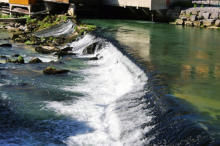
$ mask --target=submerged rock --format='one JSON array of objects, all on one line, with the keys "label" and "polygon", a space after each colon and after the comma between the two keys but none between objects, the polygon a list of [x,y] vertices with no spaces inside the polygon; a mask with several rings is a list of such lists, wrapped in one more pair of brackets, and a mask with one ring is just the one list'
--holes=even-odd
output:
[{"label": "submerged rock", "polygon": [[43,63],[41,62],[43,61],[38,58],[32,58],[29,62],[30,64]]},{"label": "submerged rock", "polygon": [[49,46],[41,46],[43,47],[40,46],[38,47],[36,47],[35,50],[36,52],[44,54],[48,54],[56,52],[60,51],[59,50],[58,48]]},{"label": "submerged rock", "polygon": [[84,56],[86,54],[93,54],[96,52],[94,51],[100,50],[102,46],[100,42],[96,42],[90,45],[85,49],[83,51]]},{"label": "submerged rock", "polygon": [[24,64],[25,62],[24,63],[24,58],[21,56],[19,56],[15,59],[6,59],[6,62],[13,63]]},{"label": "submerged rock", "polygon": [[44,72],[42,73],[49,75],[62,74],[69,72],[69,70],[59,70],[53,67],[48,67],[42,71]]},{"label": "submerged rock", "polygon": [[0,44],[0,47],[12,47],[12,44],[6,43],[4,44]]}]

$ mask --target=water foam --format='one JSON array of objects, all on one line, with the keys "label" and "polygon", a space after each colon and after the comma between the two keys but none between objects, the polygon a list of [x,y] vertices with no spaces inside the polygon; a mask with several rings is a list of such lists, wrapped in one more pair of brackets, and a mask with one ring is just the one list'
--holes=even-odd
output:
[{"label": "water foam", "polygon": [[[61,102],[47,102],[47,108],[54,110],[59,114],[69,116],[82,122],[88,124],[86,125],[94,130],[87,130],[83,129],[84,132],[80,134],[74,134],[66,139],[64,142],[68,145],[96,145],[100,146],[135,145],[142,145],[147,144],[148,140],[144,139],[144,135],[151,127],[143,127],[143,124],[152,119],[144,113],[149,113],[150,111],[143,108],[145,106],[146,102],[143,97],[145,94],[145,86],[147,82],[147,77],[143,71],[139,68],[130,60],[118,50],[115,46],[109,43],[101,50],[96,52],[94,56],[98,55],[104,57],[97,61],[88,61],[90,67],[80,72],[86,76],[84,81],[76,86],[67,86],[63,88],[63,90],[83,93],[85,96],[80,98],[78,101],[74,101],[70,104],[66,104]],[[90,44],[100,40],[100,38],[96,38],[91,35],[87,35],[79,41],[70,44],[74,49],[75,52],[80,53]]]}]

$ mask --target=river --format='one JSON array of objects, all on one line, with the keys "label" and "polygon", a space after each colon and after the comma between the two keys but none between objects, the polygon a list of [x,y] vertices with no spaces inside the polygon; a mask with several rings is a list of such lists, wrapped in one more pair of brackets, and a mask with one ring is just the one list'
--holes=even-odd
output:
[{"label": "river", "polygon": [[[163,24],[158,24],[145,21],[115,20],[81,20],[86,23],[90,23],[100,26],[95,34],[89,34],[75,42],[69,44],[78,56],[66,56],[59,60],[51,55],[40,55],[31,48],[27,48],[19,44],[13,44],[13,48],[0,48],[0,54],[7,56],[15,54],[23,55],[27,63],[33,56],[42,59],[45,63],[31,65],[27,64],[20,65],[16,64],[4,63],[4,59],[0,59],[0,85],[0,145],[95,145],[106,146],[127,145],[131,146],[148,145],[206,145],[210,144],[217,145],[219,141],[220,131],[220,53],[220,32],[216,30],[201,29]],[[42,70],[48,66],[71,70],[68,74],[51,76],[42,74]],[[94,55],[84,55],[82,50],[96,41],[102,46]],[[0,38],[7,38],[8,32],[0,32]],[[93,56],[100,56],[99,61],[89,60]],[[6,41],[1,39],[0,43]]]}]

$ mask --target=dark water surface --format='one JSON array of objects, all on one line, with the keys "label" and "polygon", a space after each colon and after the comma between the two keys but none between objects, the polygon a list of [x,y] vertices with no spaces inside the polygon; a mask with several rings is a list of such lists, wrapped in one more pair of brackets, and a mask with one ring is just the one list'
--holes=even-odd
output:
[{"label": "dark water surface", "polygon": [[112,37],[117,40],[120,44],[125,45],[124,49],[140,64],[146,69],[149,70],[149,63],[153,65],[155,72],[158,72],[164,81],[162,84],[166,86],[166,94],[175,100],[179,100],[176,102],[180,105],[184,104],[184,108],[188,109],[189,113],[185,116],[199,124],[217,138],[220,138],[220,30],[214,30],[202,29],[163,24],[158,24],[142,21],[116,20],[83,20],[83,22],[95,24],[105,31],[107,37]]}]

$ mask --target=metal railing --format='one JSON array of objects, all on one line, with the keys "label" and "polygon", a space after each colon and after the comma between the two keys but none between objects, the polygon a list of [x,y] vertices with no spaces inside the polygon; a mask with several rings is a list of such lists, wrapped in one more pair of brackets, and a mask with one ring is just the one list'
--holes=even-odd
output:
[{"label": "metal railing", "polygon": [[192,3],[197,4],[205,5],[212,6],[218,6],[219,8],[220,4],[220,0],[192,0]]}]

